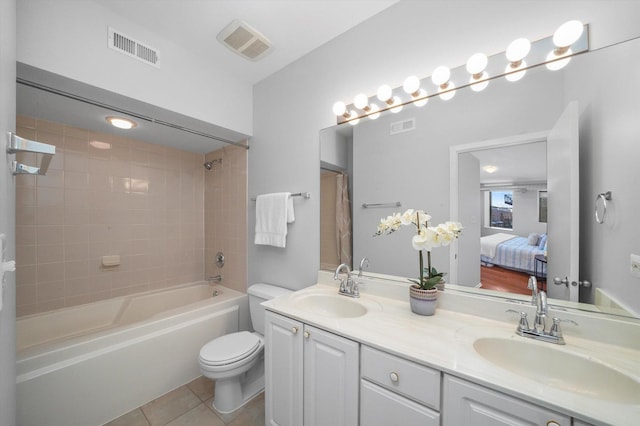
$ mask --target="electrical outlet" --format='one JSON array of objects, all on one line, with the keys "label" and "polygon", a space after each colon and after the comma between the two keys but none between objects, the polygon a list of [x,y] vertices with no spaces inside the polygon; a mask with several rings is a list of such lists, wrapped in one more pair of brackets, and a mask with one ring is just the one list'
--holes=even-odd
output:
[{"label": "electrical outlet", "polygon": [[640,257],[639,255],[631,254],[630,257],[630,270],[631,274],[637,277],[640,277]]}]

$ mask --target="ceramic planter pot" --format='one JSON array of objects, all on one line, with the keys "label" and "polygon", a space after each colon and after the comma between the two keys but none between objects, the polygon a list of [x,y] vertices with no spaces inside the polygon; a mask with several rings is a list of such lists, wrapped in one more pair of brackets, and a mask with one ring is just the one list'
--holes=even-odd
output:
[{"label": "ceramic planter pot", "polygon": [[428,290],[424,290],[414,285],[410,286],[410,304],[412,312],[420,315],[429,316],[433,315],[436,309],[438,294],[438,288],[433,288]]}]

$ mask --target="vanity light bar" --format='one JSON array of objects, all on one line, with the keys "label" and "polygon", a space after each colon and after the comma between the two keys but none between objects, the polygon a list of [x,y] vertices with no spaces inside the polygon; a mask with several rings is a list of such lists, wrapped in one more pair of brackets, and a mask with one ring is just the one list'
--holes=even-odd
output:
[{"label": "vanity light bar", "polygon": [[414,105],[420,107],[426,104],[429,99],[436,96],[445,101],[453,98],[457,90],[469,87],[476,92],[486,88],[492,80],[503,77],[510,81],[516,81],[524,77],[527,70],[544,65],[550,70],[558,70],[567,65],[573,56],[589,51],[588,25],[575,20],[563,23],[553,35],[533,42],[523,39],[514,40],[505,51],[488,57],[481,53],[476,53],[467,61],[466,66],[461,66],[451,70],[444,66],[437,67],[431,76],[420,79],[414,76],[408,77],[402,86],[394,89],[387,85],[382,85],[375,96],[369,97],[360,93],[350,105],[340,101],[334,104],[333,111],[337,118],[337,124],[348,123],[355,125],[363,118],[377,119],[383,111],[399,112],[405,106]]}]

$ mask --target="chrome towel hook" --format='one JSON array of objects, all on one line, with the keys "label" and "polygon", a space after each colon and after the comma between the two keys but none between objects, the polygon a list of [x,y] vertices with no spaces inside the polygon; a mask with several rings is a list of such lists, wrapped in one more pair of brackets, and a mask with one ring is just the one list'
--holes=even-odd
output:
[{"label": "chrome towel hook", "polygon": [[[611,191],[606,191],[608,192],[598,194],[596,198],[595,205],[595,219],[598,224],[604,224],[607,210],[607,201],[610,201],[612,199],[612,195]],[[602,216],[599,215],[598,208],[598,203],[602,199]]]}]

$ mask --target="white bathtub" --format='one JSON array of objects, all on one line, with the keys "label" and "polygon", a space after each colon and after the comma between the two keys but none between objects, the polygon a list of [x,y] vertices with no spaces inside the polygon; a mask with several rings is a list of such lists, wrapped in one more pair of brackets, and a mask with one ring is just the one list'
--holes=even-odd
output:
[{"label": "white bathtub", "polygon": [[200,376],[197,360],[198,353],[203,344],[216,337],[248,328],[248,300],[245,294],[216,285],[218,296],[212,297],[214,288],[205,281],[171,288],[18,318],[17,325],[17,419],[20,426],[78,426],[101,425]]}]

